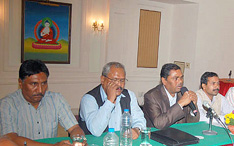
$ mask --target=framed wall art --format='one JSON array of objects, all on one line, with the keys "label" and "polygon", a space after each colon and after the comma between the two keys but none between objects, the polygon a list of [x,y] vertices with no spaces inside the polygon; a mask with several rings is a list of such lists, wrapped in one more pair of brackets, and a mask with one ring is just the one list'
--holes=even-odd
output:
[{"label": "framed wall art", "polygon": [[178,65],[181,69],[182,74],[184,74],[185,64],[185,62],[178,61],[174,61],[174,64]]},{"label": "framed wall art", "polygon": [[70,64],[70,60],[71,28],[71,15],[72,5],[70,4],[57,2],[34,0],[22,0],[22,25],[21,48],[21,62],[30,59],[39,59],[46,63],[66,64]]}]

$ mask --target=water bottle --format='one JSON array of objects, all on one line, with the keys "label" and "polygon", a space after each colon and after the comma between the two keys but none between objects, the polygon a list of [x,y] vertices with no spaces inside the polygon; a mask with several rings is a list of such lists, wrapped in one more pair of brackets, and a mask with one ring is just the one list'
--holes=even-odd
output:
[{"label": "water bottle", "polygon": [[132,136],[131,125],[132,121],[131,116],[129,112],[129,109],[124,109],[124,112],[121,118],[121,122],[120,137],[120,146],[132,146]]},{"label": "water bottle", "polygon": [[105,136],[103,140],[103,146],[119,146],[119,137],[115,134],[114,129],[115,128],[110,128],[109,127],[108,132]]}]

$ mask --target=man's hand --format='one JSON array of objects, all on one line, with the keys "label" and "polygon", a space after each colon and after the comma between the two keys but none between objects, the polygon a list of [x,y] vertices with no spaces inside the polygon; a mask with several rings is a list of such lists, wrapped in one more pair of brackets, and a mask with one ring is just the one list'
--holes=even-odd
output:
[{"label": "man's hand", "polygon": [[193,104],[197,104],[197,97],[196,93],[195,93],[192,91],[186,91],[182,97],[178,102],[178,104],[182,106],[183,107],[187,105],[192,101],[195,103]]},{"label": "man's hand", "polygon": [[66,141],[62,141],[60,142],[53,145],[55,146],[73,146],[73,144],[71,144],[69,140],[64,140]]},{"label": "man's hand", "polygon": [[70,133],[70,137],[71,139],[74,137],[71,137],[75,135],[79,135],[84,138],[85,138],[83,142],[81,143],[79,144],[81,145],[78,144],[77,146],[79,145],[80,146],[85,146],[87,145],[87,141],[85,137],[85,135],[83,131],[79,126],[80,125],[74,125],[74,126],[68,129],[69,135]]},{"label": "man's hand", "polygon": [[140,132],[139,128],[132,128],[132,137],[133,139],[137,139],[139,137],[140,133]]},{"label": "man's hand", "polygon": [[112,81],[108,83],[107,88],[107,92],[106,90],[107,94],[106,92],[107,96],[107,99],[111,101],[113,103],[115,103],[117,95],[116,92],[117,88],[119,88],[119,84],[118,86],[114,81]]}]

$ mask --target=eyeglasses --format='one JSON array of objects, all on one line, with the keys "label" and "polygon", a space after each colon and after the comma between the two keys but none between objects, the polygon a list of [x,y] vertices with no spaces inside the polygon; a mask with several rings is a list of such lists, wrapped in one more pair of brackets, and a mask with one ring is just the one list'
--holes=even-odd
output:
[{"label": "eyeglasses", "polygon": [[129,81],[125,78],[121,79],[116,78],[112,79],[106,76],[103,76],[114,82],[126,83],[124,82]]}]

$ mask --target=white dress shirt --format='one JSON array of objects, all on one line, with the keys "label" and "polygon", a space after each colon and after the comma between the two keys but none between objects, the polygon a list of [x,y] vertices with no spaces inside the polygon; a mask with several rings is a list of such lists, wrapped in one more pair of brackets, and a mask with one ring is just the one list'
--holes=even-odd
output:
[{"label": "white dress shirt", "polygon": [[230,87],[225,96],[226,98],[234,108],[234,87]]}]

